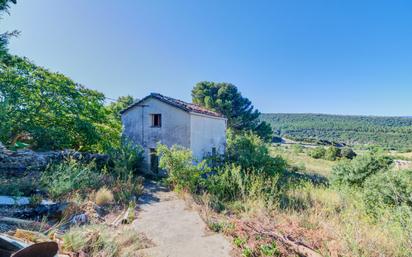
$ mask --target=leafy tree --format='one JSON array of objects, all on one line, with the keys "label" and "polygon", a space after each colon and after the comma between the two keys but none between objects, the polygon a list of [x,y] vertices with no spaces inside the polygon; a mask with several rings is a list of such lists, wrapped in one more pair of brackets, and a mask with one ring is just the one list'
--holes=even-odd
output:
[{"label": "leafy tree", "polygon": [[107,108],[112,114],[113,115],[120,120],[121,116],[120,111],[124,109],[130,105],[135,102],[135,101],[132,96],[128,95],[127,96],[123,96],[119,97],[116,101],[109,104]]},{"label": "leafy tree", "polygon": [[0,68],[0,121],[0,140],[13,145],[18,139],[23,137],[31,143],[32,147],[38,149],[55,149],[70,148],[82,150],[102,151],[105,146],[120,142],[120,122],[110,118],[108,110],[104,107],[104,94],[88,89],[74,82],[69,78],[61,74],[51,72],[44,68],[35,65],[27,59],[14,56],[10,56],[5,62],[5,66]]},{"label": "leafy tree", "polygon": [[272,129],[268,123],[261,123],[259,120],[260,112],[256,110],[249,99],[242,96],[235,85],[228,83],[218,83],[205,81],[196,84],[192,91],[192,101],[195,103],[215,111],[222,113],[228,120],[228,127],[232,129],[236,132],[245,131],[255,131],[263,139],[270,140],[273,133]]},{"label": "leafy tree", "polygon": [[264,121],[261,121],[253,131],[261,138],[266,142],[270,142],[272,140],[273,136],[273,132],[272,128],[270,124]]}]

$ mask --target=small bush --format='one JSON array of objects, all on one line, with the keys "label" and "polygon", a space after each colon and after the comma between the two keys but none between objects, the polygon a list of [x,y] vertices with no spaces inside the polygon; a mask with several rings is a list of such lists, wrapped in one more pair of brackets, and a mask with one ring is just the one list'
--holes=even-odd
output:
[{"label": "small bush", "polygon": [[377,174],[368,179],[365,183],[364,188],[364,198],[367,206],[371,209],[382,206],[389,207],[399,207],[403,205],[408,206],[412,209],[412,170],[404,170],[402,171],[388,171]]},{"label": "small bush", "polygon": [[325,150],[324,159],[331,161],[335,161],[337,159],[341,156],[341,151],[338,147],[332,146],[330,146]]},{"label": "small bush", "polygon": [[142,166],[144,158],[144,153],[143,148],[139,146],[134,144],[130,141],[124,138],[120,147],[111,149],[109,153],[111,161],[113,162],[113,172],[116,177],[123,180],[127,180],[130,174],[132,175],[136,175],[140,174],[142,170]]},{"label": "small bush", "polygon": [[270,175],[285,171],[286,167],[286,161],[280,157],[274,157],[270,155],[269,149],[268,145],[257,136],[251,133],[247,133],[243,135],[228,134],[226,161],[229,163],[234,164],[240,167],[244,173],[250,175],[254,172],[256,173]]},{"label": "small bush", "polygon": [[260,251],[263,256],[279,256],[280,254],[280,253],[275,242],[274,242],[270,244],[266,244],[260,245]]},{"label": "small bush", "polygon": [[176,189],[185,191],[194,192],[197,187],[200,183],[201,175],[209,171],[208,167],[205,161],[203,161],[196,165],[193,164],[197,161],[193,157],[191,151],[184,148],[178,146],[174,146],[169,149],[167,146],[159,144],[157,147],[157,151],[160,157],[159,163],[159,167],[166,170],[168,172],[168,176],[165,181],[172,187]]},{"label": "small bush", "polygon": [[351,159],[355,158],[358,155],[352,150],[354,149],[347,147],[345,147],[341,149],[341,156],[342,158]]},{"label": "small bush", "polygon": [[369,177],[379,172],[383,172],[389,169],[389,168],[393,162],[393,159],[389,157],[372,154],[365,154],[357,157],[351,161],[346,160],[342,161],[332,168],[332,179],[334,183],[339,184],[345,184],[349,185],[362,186],[365,180]]},{"label": "small bush", "polygon": [[317,147],[312,149],[311,149],[308,154],[311,157],[315,159],[321,159],[325,157],[326,151],[324,147]]},{"label": "small bush", "polygon": [[113,202],[114,198],[113,194],[110,190],[105,187],[101,187],[96,193],[95,198],[95,203],[100,206],[108,204],[112,202]]}]

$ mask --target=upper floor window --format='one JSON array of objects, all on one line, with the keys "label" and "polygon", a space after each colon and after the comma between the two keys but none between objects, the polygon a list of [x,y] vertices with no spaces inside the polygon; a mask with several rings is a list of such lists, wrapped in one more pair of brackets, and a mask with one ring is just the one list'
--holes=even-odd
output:
[{"label": "upper floor window", "polygon": [[151,126],[154,127],[161,127],[162,122],[161,119],[161,114],[151,114]]}]

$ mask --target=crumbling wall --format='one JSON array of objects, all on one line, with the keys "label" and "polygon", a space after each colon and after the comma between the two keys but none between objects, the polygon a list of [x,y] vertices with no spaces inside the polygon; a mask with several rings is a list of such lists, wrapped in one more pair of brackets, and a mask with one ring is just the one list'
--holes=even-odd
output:
[{"label": "crumbling wall", "polygon": [[37,171],[41,171],[45,169],[49,163],[56,162],[71,158],[79,161],[86,162],[95,161],[97,165],[102,165],[109,162],[109,155],[107,155],[79,152],[71,150],[41,152],[24,149],[26,150],[9,151],[0,141],[0,175],[7,176],[22,176],[30,172]]}]

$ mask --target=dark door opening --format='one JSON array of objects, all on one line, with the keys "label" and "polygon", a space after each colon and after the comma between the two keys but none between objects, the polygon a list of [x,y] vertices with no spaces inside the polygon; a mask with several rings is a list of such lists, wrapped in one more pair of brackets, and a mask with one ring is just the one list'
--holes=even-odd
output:
[{"label": "dark door opening", "polygon": [[150,148],[150,168],[151,172],[155,173],[157,174],[159,170],[159,158],[158,156],[155,148]]}]

